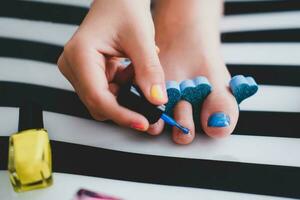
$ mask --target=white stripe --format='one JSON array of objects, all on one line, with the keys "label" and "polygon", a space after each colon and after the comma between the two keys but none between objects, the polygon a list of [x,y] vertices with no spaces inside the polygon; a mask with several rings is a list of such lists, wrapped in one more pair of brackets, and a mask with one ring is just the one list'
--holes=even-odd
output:
[{"label": "white stripe", "polygon": [[[5,28],[0,30],[0,36],[6,37],[26,39],[34,41],[38,41],[51,43],[56,44],[63,46],[69,39],[76,30],[78,26],[74,25],[63,24],[47,22],[27,20],[10,18],[0,17],[0,26]],[[300,11],[296,12],[275,13],[235,16],[226,16],[222,21],[221,25],[221,29],[223,32],[236,31],[259,30],[277,29],[290,28],[300,28]]]},{"label": "white stripe", "polygon": [[[225,32],[232,31],[259,30],[275,29],[292,28],[300,28],[300,23],[298,19],[300,16],[300,11],[290,11],[292,12],[268,13],[263,13],[240,15],[229,16],[225,16],[222,21],[221,26],[221,30]],[[12,18],[0,17],[0,25],[6,28],[1,30],[1,32],[8,32],[11,34],[15,32],[21,32],[19,33],[27,32],[31,32],[32,34],[36,34],[38,38],[44,38],[36,33],[40,33],[46,34],[51,28],[55,32],[62,34],[62,36],[65,34],[64,31],[68,33],[73,33],[78,26],[73,25],[54,23],[48,22],[17,19]],[[53,35],[49,33],[46,38],[52,38],[57,39]],[[36,37],[31,37],[32,40]]]},{"label": "white stripe", "polygon": [[[110,124],[93,121],[65,115],[48,112],[44,112],[44,123],[52,140],[61,141],[121,151],[152,155],[159,155],[163,156],[213,160],[230,161],[289,166],[293,166],[300,167],[300,157],[296,152],[300,152],[300,139],[290,138],[268,137],[249,136],[233,135],[224,139],[215,140],[203,135],[197,135],[193,143],[186,146],[178,146],[171,141],[170,134],[166,132],[159,137],[154,138],[144,134]],[[14,108],[0,107],[0,136],[8,136],[12,133],[17,131],[17,123],[18,109]],[[12,121],[14,118],[14,125]]]},{"label": "white stripe", "polygon": [[259,88],[258,92],[253,96],[243,101],[240,105],[241,110],[267,111],[290,112],[300,112],[300,87],[280,86],[260,85]]},{"label": "white stripe", "polygon": [[82,188],[88,189],[97,192],[128,200],[142,200],[165,199],[180,200],[185,199],[194,200],[201,198],[201,199],[214,200],[222,199],[223,200],[242,199],[257,200],[286,199],[283,198],[234,192],[229,192],[214,190],[192,188],[151,184],[123,181],[109,179],[59,173],[53,173],[54,179],[54,184],[47,189],[39,190],[16,194],[13,190],[8,179],[8,173],[5,171],[0,171],[0,179],[1,185],[0,196],[6,200],[35,200],[72,199],[77,191]]},{"label": "white stripe", "polygon": [[[71,85],[62,75],[59,71],[56,65],[41,62],[22,59],[17,59],[0,57],[0,80],[34,84],[39,85],[74,91]],[[241,105],[241,110],[271,111],[299,112],[300,112],[300,104],[297,102],[300,102],[300,87],[278,86],[273,86],[261,85],[259,90],[257,94],[250,98],[244,101]]]},{"label": "white stripe", "polygon": [[300,50],[300,43],[239,43],[235,44],[223,44],[222,49],[223,55],[226,63],[230,63],[232,64],[236,63],[247,64],[256,64],[287,65],[300,65],[300,58],[299,54]]},{"label": "white stripe", "polygon": [[[250,14],[240,15],[226,16],[222,19],[221,24],[221,32],[241,31],[256,30],[281,29],[296,28],[300,28],[300,21],[298,20],[300,17],[300,11],[289,11],[291,12],[269,13],[264,13]],[[15,37],[9,34],[15,34],[16,36],[21,38],[30,36],[30,34],[34,34],[29,38],[33,41],[36,38],[41,38],[47,40],[54,40],[54,44],[58,40],[60,41],[65,38],[69,38],[74,33],[77,26],[73,25],[44,22],[35,21],[1,17],[0,20],[0,25],[6,28],[0,30],[1,34],[9,32],[8,36]],[[57,37],[57,35],[61,35],[62,39]],[[56,33],[57,34],[51,34],[52,31]],[[45,33],[48,36],[44,37]],[[64,42],[58,44],[63,44],[66,40]],[[51,31],[49,34],[48,31]]]},{"label": "white stripe", "polygon": [[227,16],[223,18],[221,25],[221,28],[222,32],[238,31],[259,30],[277,29],[294,28],[300,28],[300,11],[289,11],[291,12],[269,13],[261,13],[253,14],[237,15]]},{"label": "white stripe", "polygon": [[0,80],[5,81],[10,81],[28,83],[39,85],[52,87],[74,91],[70,83],[63,76],[56,65],[42,62],[22,59],[18,59],[10,58],[0,57]]},{"label": "white stripe", "polygon": [[12,38],[29,40],[33,41],[42,42],[63,46],[71,37],[76,30],[78,26],[72,25],[63,24],[47,22],[27,20],[18,19],[10,18],[0,17],[0,27],[6,27],[0,29],[0,36],[5,37]]},{"label": "white stripe", "polygon": [[[28,83],[39,85],[46,86],[63,89],[74,91],[74,90],[70,84],[61,74],[55,65],[34,61],[27,60],[6,58],[0,57],[0,80],[5,81],[10,81]],[[267,86],[261,85],[260,89],[256,95],[243,102],[241,105],[241,110],[251,110],[274,111],[281,111],[296,112],[300,112],[300,105],[296,102],[300,102],[300,87]],[[274,101],[275,98],[279,101]],[[267,104],[264,102],[270,102]]]},{"label": "white stripe", "polygon": [[19,113],[18,115],[19,109],[15,108],[4,107],[0,107],[0,111],[1,111],[0,119],[1,125],[3,122],[7,123],[3,126],[0,126],[0,132],[5,133],[5,131],[7,135],[10,135],[12,133],[13,133],[17,132],[18,128],[18,121]]},{"label": "white stripe", "polygon": [[[300,52],[300,43],[238,43],[236,44],[223,44],[222,48],[224,56],[226,62],[230,63],[253,64],[277,64],[296,65],[300,65],[300,58],[297,53]],[[41,42],[56,44],[62,46],[69,40],[76,28],[76,26],[67,25],[45,22],[39,22],[27,20],[10,19],[6,18],[0,18],[0,26],[7,28],[3,29],[0,29],[0,37],[17,38]]]}]

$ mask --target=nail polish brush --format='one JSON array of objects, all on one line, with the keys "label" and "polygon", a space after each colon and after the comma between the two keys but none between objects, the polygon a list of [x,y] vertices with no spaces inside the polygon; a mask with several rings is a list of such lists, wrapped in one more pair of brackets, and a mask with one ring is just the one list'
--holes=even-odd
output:
[{"label": "nail polish brush", "polygon": [[118,103],[123,106],[129,109],[139,113],[146,117],[150,124],[154,124],[156,122],[160,119],[161,119],[166,123],[172,126],[174,126],[181,130],[184,134],[188,134],[189,133],[189,129],[181,125],[172,118],[163,112],[166,110],[164,105],[159,106],[151,104],[144,96],[141,90],[136,86],[129,84],[123,85],[120,89],[117,99]]}]

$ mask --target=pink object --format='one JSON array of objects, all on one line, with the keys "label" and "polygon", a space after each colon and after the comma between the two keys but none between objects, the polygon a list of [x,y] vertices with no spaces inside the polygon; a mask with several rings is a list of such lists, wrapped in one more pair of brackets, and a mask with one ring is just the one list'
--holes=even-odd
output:
[{"label": "pink object", "polygon": [[131,126],[131,128],[141,131],[145,131],[146,129],[146,128],[143,124],[139,123],[132,123]]},{"label": "pink object", "polygon": [[75,200],[121,200],[121,199],[113,197],[106,195],[101,194],[87,190],[83,189],[80,189],[77,193],[74,199]]}]

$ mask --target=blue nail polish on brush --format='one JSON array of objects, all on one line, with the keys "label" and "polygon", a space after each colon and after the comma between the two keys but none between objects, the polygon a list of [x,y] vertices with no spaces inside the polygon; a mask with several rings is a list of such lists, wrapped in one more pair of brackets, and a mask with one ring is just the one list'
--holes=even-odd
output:
[{"label": "blue nail polish on brush", "polygon": [[184,127],[176,122],[174,119],[167,115],[163,113],[161,116],[161,119],[163,119],[165,123],[166,123],[172,126],[175,126],[179,129],[185,134],[189,134],[189,129],[185,127]]},{"label": "blue nail polish on brush", "polygon": [[229,116],[224,113],[220,112],[216,113],[215,113],[210,116],[208,120],[208,126],[211,127],[226,127],[230,125],[230,120]]}]

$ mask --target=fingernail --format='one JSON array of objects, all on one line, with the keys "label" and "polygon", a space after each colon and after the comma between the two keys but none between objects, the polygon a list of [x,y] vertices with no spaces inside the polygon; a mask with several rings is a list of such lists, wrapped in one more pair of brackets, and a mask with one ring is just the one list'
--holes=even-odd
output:
[{"label": "fingernail", "polygon": [[157,45],[156,47],[156,53],[158,54],[160,51],[159,47]]},{"label": "fingernail", "polygon": [[131,128],[141,131],[146,131],[147,129],[146,125],[145,127],[144,124],[137,122],[135,122],[131,124]]},{"label": "fingernail", "polygon": [[131,61],[129,59],[125,58],[126,59],[123,59],[119,62],[126,67],[131,64]]},{"label": "fingernail", "polygon": [[152,85],[150,92],[151,97],[155,100],[161,102],[163,102],[165,98],[164,99],[164,95],[162,87],[160,84],[156,84]]},{"label": "fingernail", "polygon": [[208,120],[208,126],[211,127],[226,127],[230,125],[230,120],[229,116],[224,113],[220,112],[216,113],[215,113],[210,116]]}]

